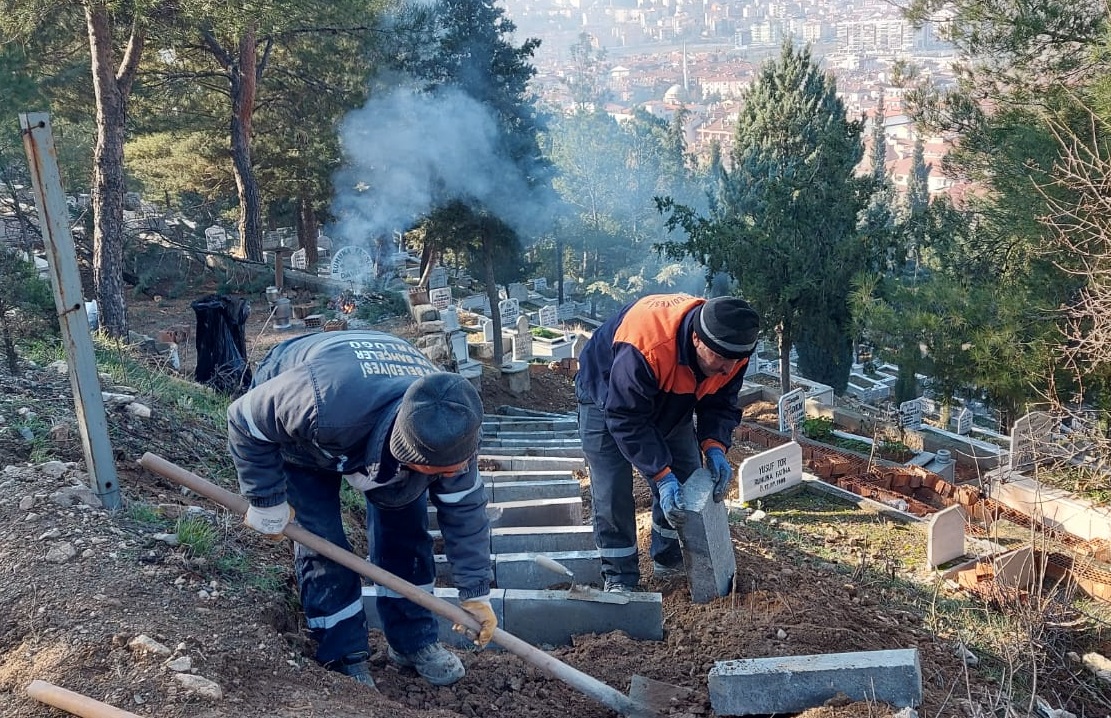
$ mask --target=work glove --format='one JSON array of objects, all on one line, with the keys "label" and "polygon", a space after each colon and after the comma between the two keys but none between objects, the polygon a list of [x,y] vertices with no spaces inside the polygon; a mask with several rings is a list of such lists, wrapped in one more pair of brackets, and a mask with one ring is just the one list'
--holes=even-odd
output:
[{"label": "work glove", "polygon": [[733,474],[733,470],[722,449],[716,446],[711,446],[705,452],[705,466],[714,477],[713,498],[714,502],[721,502],[728,490]]},{"label": "work glove", "polygon": [[261,508],[250,505],[244,519],[245,525],[257,531],[272,541],[280,541],[284,538],[282,531],[294,516],[294,510],[284,500],[282,503],[271,507]]},{"label": "work glove", "polygon": [[681,487],[676,476],[673,472],[669,472],[664,476],[657,483],[660,499],[660,506],[670,524],[677,529],[685,523],[686,517],[685,512],[686,508],[683,501]]},{"label": "work glove", "polygon": [[491,605],[490,597],[487,595],[466,600],[461,602],[461,607],[466,610],[482,625],[476,637],[473,631],[461,624],[454,624],[452,628],[456,632],[472,638],[475,646],[480,649],[484,648],[491,640],[497,627],[497,620]]}]

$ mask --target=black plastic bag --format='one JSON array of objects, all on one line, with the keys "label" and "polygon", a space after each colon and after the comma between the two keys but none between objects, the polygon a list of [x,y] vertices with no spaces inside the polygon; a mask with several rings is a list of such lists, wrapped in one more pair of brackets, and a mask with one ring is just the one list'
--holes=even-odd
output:
[{"label": "black plastic bag", "polygon": [[250,303],[244,299],[217,295],[210,295],[195,301],[190,304],[197,316],[196,343],[197,347],[197,363],[194,375],[196,381],[228,394],[236,394],[246,390],[250,385],[252,374],[247,359],[244,327],[250,312]]}]

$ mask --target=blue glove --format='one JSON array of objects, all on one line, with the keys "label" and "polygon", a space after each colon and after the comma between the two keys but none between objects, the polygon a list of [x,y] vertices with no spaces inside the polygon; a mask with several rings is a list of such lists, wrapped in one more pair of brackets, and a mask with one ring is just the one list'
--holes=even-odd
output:
[{"label": "blue glove", "polygon": [[681,487],[676,476],[673,472],[669,472],[657,482],[660,499],[660,506],[670,524],[677,529],[685,523],[686,517],[686,509],[682,496]]},{"label": "blue glove", "polygon": [[711,446],[705,452],[705,466],[714,477],[713,500],[716,502],[721,502],[728,490],[733,474],[733,470],[722,449],[716,446]]}]

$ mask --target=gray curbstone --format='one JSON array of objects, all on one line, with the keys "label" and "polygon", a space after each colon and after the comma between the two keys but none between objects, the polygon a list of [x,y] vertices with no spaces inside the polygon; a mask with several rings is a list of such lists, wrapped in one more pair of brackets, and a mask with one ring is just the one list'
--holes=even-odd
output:
[{"label": "gray curbstone", "polygon": [[716,715],[727,716],[797,713],[821,705],[840,691],[855,701],[882,701],[898,708],[919,706],[922,699],[921,669],[917,649],[897,649],[877,651],[717,661],[708,676],[711,705]]},{"label": "gray curbstone", "polygon": [[716,598],[730,594],[736,570],[736,562],[728,522],[728,511],[724,504],[712,501],[713,480],[708,470],[700,469],[692,473],[682,487],[683,498],[687,508],[687,520],[679,532],[684,562],[693,603],[706,603]]}]

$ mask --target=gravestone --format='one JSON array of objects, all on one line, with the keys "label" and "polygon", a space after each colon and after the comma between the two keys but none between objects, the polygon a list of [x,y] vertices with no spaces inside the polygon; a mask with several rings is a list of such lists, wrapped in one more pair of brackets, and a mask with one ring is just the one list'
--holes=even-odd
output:
[{"label": "gravestone", "polygon": [[572,345],[571,356],[575,359],[579,358],[587,342],[587,338],[584,334],[576,332]]},{"label": "gravestone", "polygon": [[556,305],[546,305],[541,307],[538,314],[539,325],[543,327],[556,327],[559,321],[557,309]]},{"label": "gravestone", "polygon": [[490,304],[489,297],[485,294],[473,294],[460,300],[459,304],[462,309],[474,312],[480,312],[486,314],[490,314]]},{"label": "gravestone", "polygon": [[297,250],[290,255],[290,264],[292,269],[305,271],[307,268],[306,252],[305,247]]},{"label": "gravestone", "polygon": [[444,332],[457,332],[460,328],[460,323],[458,317],[458,311],[456,307],[449,305],[441,310],[441,318],[444,324]]},{"label": "gravestone", "polygon": [[516,299],[519,302],[523,302],[528,300],[529,292],[527,286],[522,283],[510,283],[507,290],[508,298]]},{"label": "gravestone", "polygon": [[374,265],[373,260],[369,253],[360,247],[352,246],[345,246],[334,254],[330,265],[331,269],[331,278],[338,281],[361,283],[374,277]]},{"label": "gravestone", "polygon": [[570,321],[576,313],[576,306],[574,302],[565,302],[558,305],[557,310],[557,320],[560,322]]},{"label": "gravestone", "polygon": [[958,413],[956,417],[956,433],[963,436],[968,435],[971,431],[973,423],[973,412],[967,408],[962,408]]},{"label": "gravestone", "polygon": [[435,307],[440,310],[446,309],[450,305],[451,299],[451,289],[445,286],[429,289],[429,302]]},{"label": "gravestone", "polygon": [[802,451],[800,444],[793,441],[747,458],[743,461],[738,469],[740,500],[746,502],[781,491],[801,483],[803,470]]},{"label": "gravestone", "polygon": [[205,230],[206,247],[207,251],[213,252],[222,251],[227,248],[227,233],[225,229],[217,225],[213,225]]},{"label": "gravestone", "polygon": [[448,277],[446,268],[442,266],[438,265],[431,270],[429,274],[428,286],[430,290],[433,289],[446,288],[448,285]]},{"label": "gravestone", "polygon": [[538,292],[542,292],[547,290],[547,282],[546,278],[535,278],[533,281],[533,287],[534,291]]},{"label": "gravestone", "polygon": [[499,302],[498,308],[502,327],[507,329],[514,326],[520,314],[519,301],[513,297]]},{"label": "gravestone", "polygon": [[518,316],[512,341],[512,359],[515,361],[530,361],[533,357],[533,337],[529,330],[529,323],[527,317],[523,316]]},{"label": "gravestone", "polygon": [[1009,466],[1011,471],[1023,471],[1034,466],[1039,452],[1039,445],[1048,438],[1053,428],[1054,421],[1051,415],[1046,412],[1034,411],[1016,420],[1012,428],[1011,441],[1011,452]]},{"label": "gravestone", "polygon": [[452,357],[458,365],[466,364],[470,359],[468,349],[467,335],[463,333],[457,332],[451,335],[451,341],[450,339]]},{"label": "gravestone", "polygon": [[899,406],[899,426],[904,429],[916,430],[921,428],[922,424],[923,410],[920,398],[902,402]]},{"label": "gravestone", "polygon": [[478,320],[481,325],[483,332],[483,340],[486,342],[492,342],[494,338],[493,320],[489,318],[480,316]]},{"label": "gravestone", "polygon": [[783,432],[792,431],[800,426],[805,414],[805,390],[800,387],[781,395],[778,401],[779,431]]},{"label": "gravestone", "polygon": [[965,549],[965,532],[966,516],[961,506],[954,505],[934,513],[927,524],[927,538],[926,557],[927,567],[932,569],[964,555]]}]

